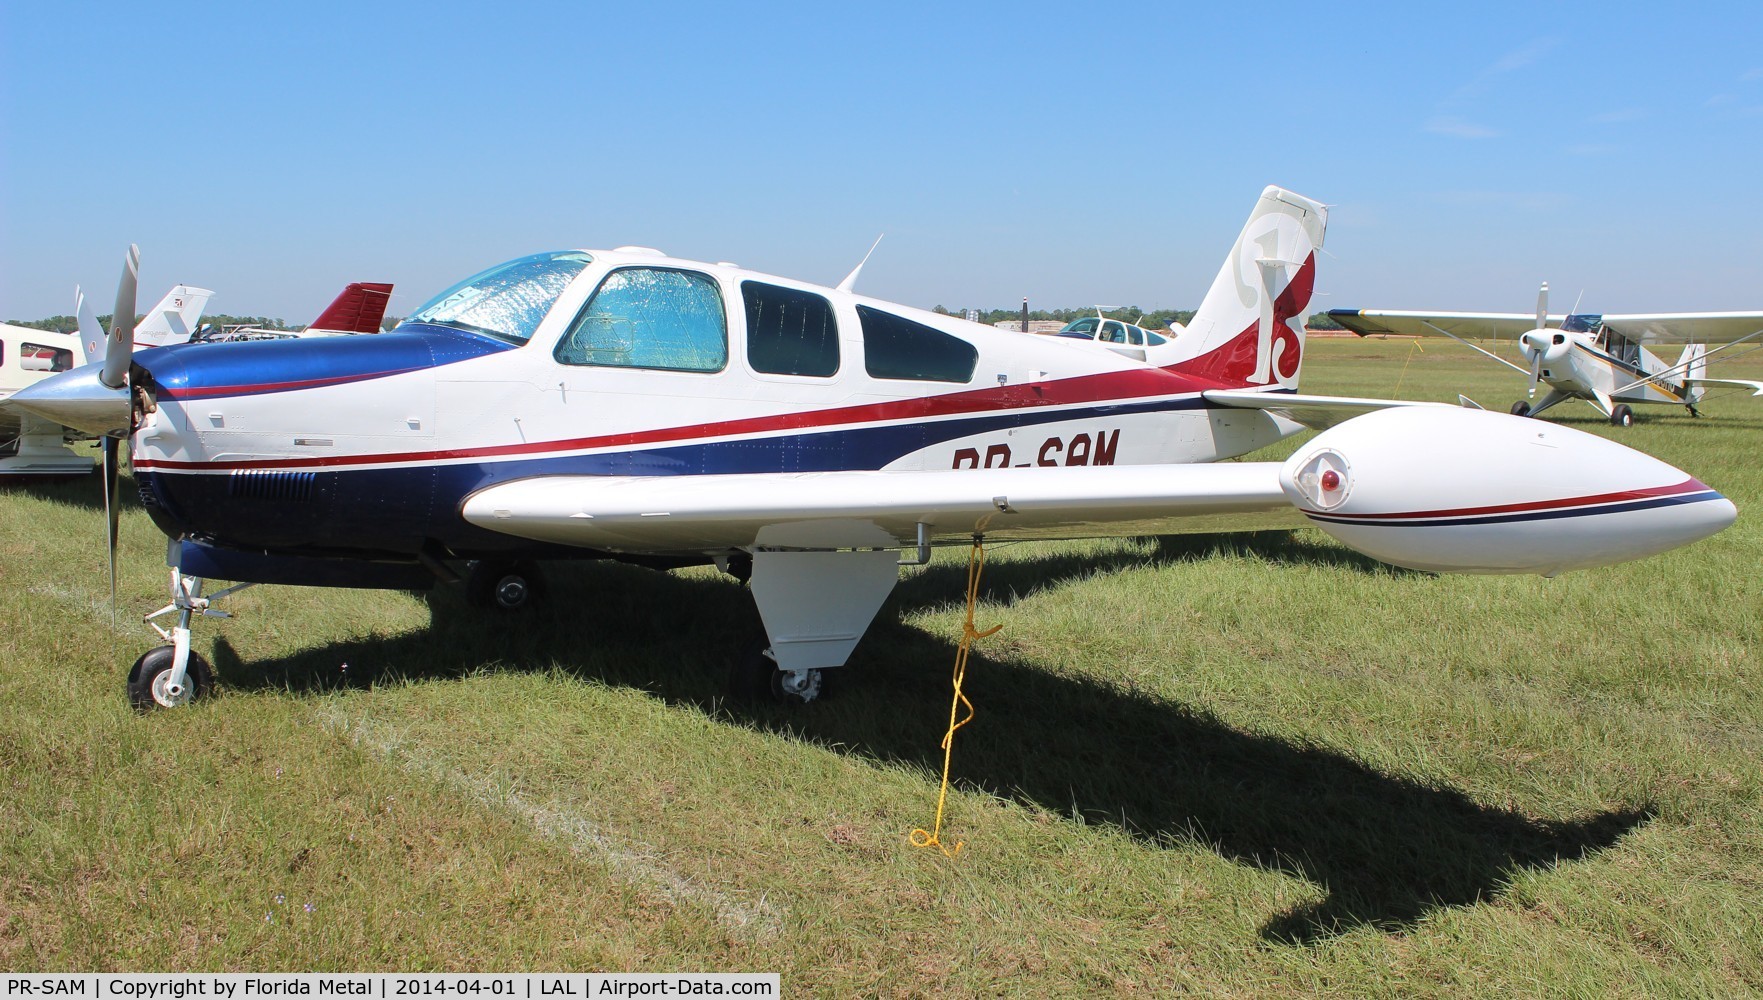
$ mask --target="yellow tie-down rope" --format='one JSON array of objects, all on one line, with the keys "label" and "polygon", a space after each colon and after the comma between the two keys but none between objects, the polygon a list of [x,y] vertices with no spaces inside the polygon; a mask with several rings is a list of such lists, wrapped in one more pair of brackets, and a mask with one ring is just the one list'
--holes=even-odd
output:
[{"label": "yellow tie-down rope", "polygon": [[[983,535],[975,534],[970,555],[964,628],[953,667],[953,689],[948,728],[941,744],[944,754],[942,778],[933,830],[913,829],[909,838],[913,845],[922,848],[935,846],[949,857],[953,858],[965,844],[959,839],[951,849],[940,841],[940,832],[944,817],[948,789],[954,732],[972,720],[975,714],[974,707],[962,691],[972,641],[995,634],[1003,627],[1002,623],[980,632],[976,627],[974,617],[984,560]],[[966,711],[965,716],[959,716],[963,706]]]}]

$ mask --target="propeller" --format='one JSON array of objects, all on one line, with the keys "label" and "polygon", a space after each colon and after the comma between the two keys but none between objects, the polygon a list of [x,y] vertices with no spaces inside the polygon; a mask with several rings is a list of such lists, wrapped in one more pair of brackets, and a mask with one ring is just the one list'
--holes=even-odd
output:
[{"label": "propeller", "polygon": [[[1533,399],[1539,382],[1545,349],[1541,344],[1533,345],[1533,356],[1529,376],[1527,396]],[[1547,329],[1548,309],[1548,284],[1545,280],[1540,286],[1536,309],[1535,330]]]},{"label": "propeller", "polygon": [[107,525],[107,547],[109,567],[110,599],[113,630],[116,624],[117,566],[117,553],[119,534],[120,505],[116,496],[119,484],[120,460],[119,452],[120,440],[112,434],[102,437],[104,491]]},{"label": "propeller", "polygon": [[99,380],[106,386],[115,390],[127,386],[128,367],[132,357],[136,297],[140,253],[137,245],[131,244],[125,257],[124,268],[119,284],[111,328],[108,336],[103,370]]},{"label": "propeller", "polygon": [[[133,339],[140,254],[138,246],[131,244],[125,256],[124,268],[119,283],[111,327],[107,340],[100,381],[107,388],[129,390],[129,375],[133,352]],[[120,436],[114,431],[102,436],[104,491],[107,526],[107,543],[113,628],[116,620],[116,572],[119,531],[120,503],[117,496],[120,472]],[[133,403],[131,399],[127,434],[133,431]]]}]

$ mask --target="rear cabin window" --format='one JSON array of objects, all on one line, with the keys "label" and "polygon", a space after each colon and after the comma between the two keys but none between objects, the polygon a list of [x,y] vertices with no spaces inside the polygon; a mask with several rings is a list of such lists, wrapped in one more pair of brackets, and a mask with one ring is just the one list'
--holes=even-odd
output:
[{"label": "rear cabin window", "polygon": [[840,362],[837,325],[831,304],[819,295],[754,281],[744,281],[741,286],[745,305],[748,336],[748,360],[754,371],[771,374],[826,377],[837,373]]},{"label": "rear cabin window", "polygon": [[965,341],[925,325],[885,312],[861,305],[857,309],[861,324],[867,373],[873,378],[964,383],[971,381],[977,362],[977,350]]},{"label": "rear cabin window", "polygon": [[722,371],[727,363],[727,331],[721,291],[715,280],[701,273],[674,269],[634,267],[617,270],[606,277],[559,343],[553,355],[563,364],[704,372]]}]

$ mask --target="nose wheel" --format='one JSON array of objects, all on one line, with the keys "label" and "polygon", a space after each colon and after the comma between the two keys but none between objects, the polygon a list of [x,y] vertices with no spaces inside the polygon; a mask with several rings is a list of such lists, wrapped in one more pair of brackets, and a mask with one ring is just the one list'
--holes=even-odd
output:
[{"label": "nose wheel", "polygon": [[536,564],[527,560],[515,561],[489,559],[475,562],[465,582],[467,601],[475,606],[510,612],[521,610],[543,594],[545,587],[543,578]]},{"label": "nose wheel", "polygon": [[192,651],[188,657],[184,677],[180,680],[174,677],[175,649],[174,645],[164,645],[149,651],[138,659],[129,673],[127,687],[130,703],[136,710],[144,713],[158,709],[182,707],[210,694],[213,682],[211,666],[199,655]]}]

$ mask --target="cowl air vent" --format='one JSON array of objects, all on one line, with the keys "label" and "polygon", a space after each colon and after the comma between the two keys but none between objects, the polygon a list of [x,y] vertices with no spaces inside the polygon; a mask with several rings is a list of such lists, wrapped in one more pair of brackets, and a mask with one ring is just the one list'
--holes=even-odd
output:
[{"label": "cowl air vent", "polygon": [[285,501],[308,501],[312,499],[317,474],[313,472],[245,471],[232,472],[229,482],[229,495],[233,497]]}]

